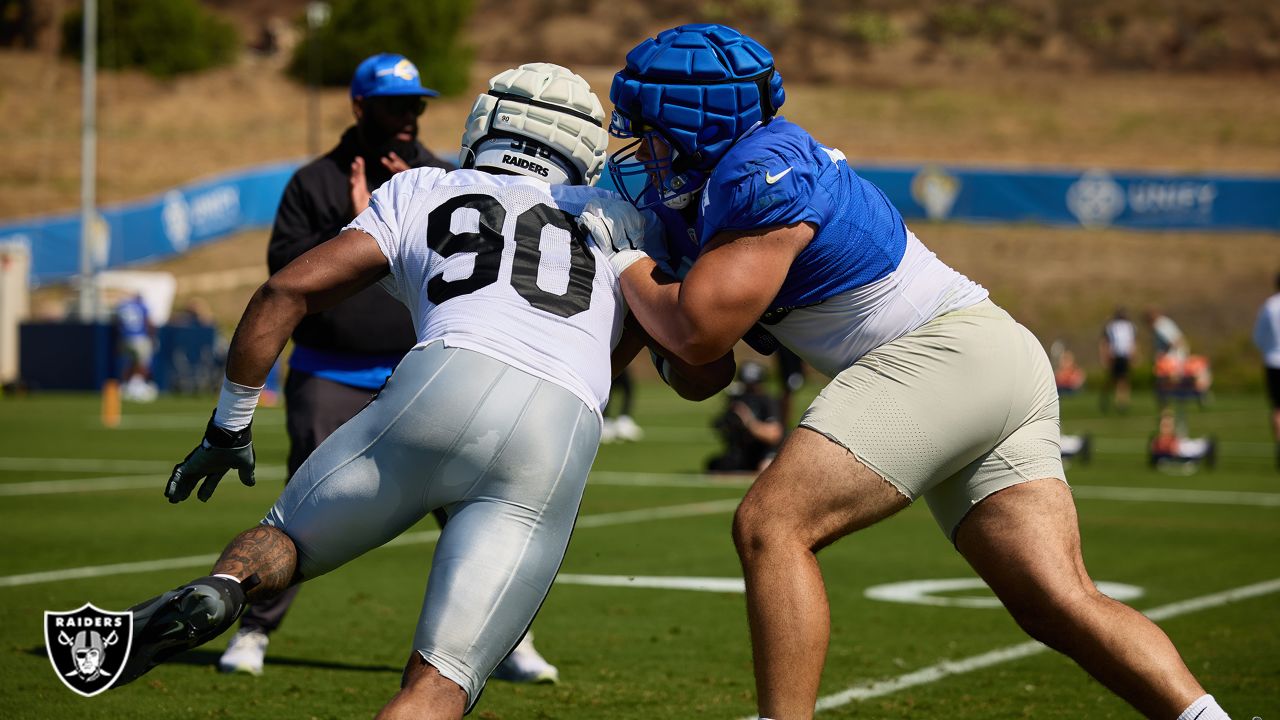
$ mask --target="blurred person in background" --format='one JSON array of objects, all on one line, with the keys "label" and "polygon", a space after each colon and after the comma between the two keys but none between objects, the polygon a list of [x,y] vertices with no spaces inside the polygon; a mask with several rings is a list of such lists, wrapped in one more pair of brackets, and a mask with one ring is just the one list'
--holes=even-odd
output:
[{"label": "blurred person in background", "polygon": [[744,472],[755,473],[764,470],[775,456],[784,434],[784,426],[780,419],[779,401],[768,393],[764,385],[766,368],[756,361],[745,361],[739,367],[737,387],[730,387],[728,405],[723,413],[715,419],[714,424],[725,444],[724,453],[709,460],[707,471],[733,473]]},{"label": "blurred person in background", "polygon": [[[349,91],[355,122],[328,153],[298,170],[288,183],[279,206],[268,246],[268,270],[274,275],[299,256],[334,237],[370,205],[371,193],[397,173],[417,167],[453,168],[418,142],[419,118],[437,92],[422,85],[417,67],[402,55],[383,53],[368,57],[356,68]],[[408,308],[377,285],[366,288],[328,310],[305,317],[292,333],[293,346],[284,391],[289,448],[286,483],[321,442],[365,407],[406,353],[416,344],[416,334]],[[221,671],[261,674],[270,634],[279,628],[299,590],[297,584],[270,601],[249,606],[219,663]],[[559,672],[537,653],[530,634],[495,673],[498,678],[511,681],[555,682]],[[436,518],[443,526],[445,514],[437,511]]]},{"label": "blurred person in background", "polygon": [[1077,362],[1073,351],[1066,349],[1065,344],[1060,341],[1054,343],[1050,355],[1053,359],[1053,366],[1056,389],[1059,395],[1071,395],[1081,390],[1085,384],[1086,372]]},{"label": "blurred person in background", "polygon": [[115,312],[117,329],[121,347],[126,359],[122,397],[133,402],[153,402],[159,392],[151,379],[151,367],[154,354],[156,330],[141,294],[135,293],[116,306]]},{"label": "blurred person in background", "polygon": [[1152,306],[1144,313],[1152,332],[1153,356],[1153,378],[1158,407],[1163,410],[1170,402],[1194,398],[1199,405],[1204,406],[1212,381],[1212,374],[1207,356],[1191,354],[1186,337],[1174,321]]},{"label": "blurred person in background", "polygon": [[190,393],[216,392],[220,389],[229,340],[218,331],[212,309],[207,301],[199,297],[192,297],[170,315],[168,327],[178,330],[180,338],[184,328],[208,329],[211,335],[208,342],[194,345],[186,344],[169,352],[169,359],[174,365],[174,385],[177,390]]},{"label": "blurred person in background", "polygon": [[[635,258],[619,273],[627,306],[655,342],[689,364],[711,362],[761,330],[831,378],[742,500],[733,520],[733,538],[742,563],[760,717],[791,720],[813,717],[831,634],[828,601],[816,552],[848,534],[877,523],[924,496],[944,533],[1030,635],[1065,654],[1145,715],[1166,720],[1222,720],[1228,717],[1191,674],[1167,636],[1150,619],[1097,591],[1082,558],[1076,508],[1062,468],[1058,402],[1049,361],[1036,338],[988,298],[988,291],[943,263],[916,238],[881,190],[857,175],[845,155],[777,114],[786,97],[770,51],[735,29],[717,24],[689,24],[666,31],[633,47],[613,81],[611,134],[631,141],[609,158],[615,184],[639,208],[659,212],[669,244],[693,245],[675,277],[645,255],[650,237],[619,251]],[[628,175],[646,183],[639,190],[625,186]]]},{"label": "blurred person in background", "polygon": [[1276,292],[1263,302],[1256,319],[1253,334],[1254,343],[1262,355],[1267,392],[1271,408],[1271,428],[1276,448],[1276,457],[1277,469],[1280,469],[1280,274],[1277,274],[1275,281]]},{"label": "blurred person in background", "polygon": [[[615,405],[611,400],[610,407],[616,408],[611,415],[606,415],[603,422],[602,441],[606,443],[618,441],[635,442],[643,439],[643,430],[635,421],[632,416],[634,405],[634,382],[629,368],[625,368],[613,380],[610,390],[610,396],[620,395],[620,403]],[[606,407],[606,413],[610,412]]]},{"label": "blurred person in background", "polygon": [[1153,362],[1158,363],[1164,356],[1169,355],[1181,361],[1188,355],[1189,349],[1185,337],[1177,323],[1154,307],[1149,307],[1145,313],[1145,318],[1152,331],[1153,353]]},{"label": "blurred person in background", "polygon": [[805,382],[805,365],[803,359],[786,347],[780,346],[775,353],[779,387],[779,420],[783,427],[784,434],[791,428],[791,408],[793,395],[801,389]]},{"label": "blurred person in background", "polygon": [[1133,324],[1127,317],[1127,310],[1123,307],[1117,307],[1112,317],[1105,325],[1099,343],[1100,361],[1108,373],[1107,384],[1101,395],[1100,404],[1104,414],[1113,405],[1121,413],[1127,412],[1131,395],[1130,374],[1136,348],[1136,331]]}]

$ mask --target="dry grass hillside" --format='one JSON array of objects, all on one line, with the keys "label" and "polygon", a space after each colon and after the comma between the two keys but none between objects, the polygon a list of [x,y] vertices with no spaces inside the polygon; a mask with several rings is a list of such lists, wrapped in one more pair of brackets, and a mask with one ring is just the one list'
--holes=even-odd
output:
[{"label": "dry grass hillside", "polygon": [[[789,81],[786,114],[856,161],[1040,164],[1276,173],[1280,170],[1280,77],[1267,73],[1109,70],[1025,64],[897,62],[890,48],[848,68],[839,80]],[[1255,360],[1247,341],[1254,311],[1280,266],[1280,236],[1260,234],[1138,233],[946,224],[915,228],[943,258],[985,284],[1046,342],[1062,337],[1089,361],[1101,322],[1117,302],[1135,309],[1158,303],[1185,326],[1195,349],[1211,353],[1226,376],[1253,380]],[[306,91],[282,77],[279,60],[245,56],[236,66],[172,81],[159,81],[132,72],[100,75],[99,198],[103,203],[132,199],[205,175],[261,162],[307,156]],[[69,210],[79,201],[79,68],[47,51],[0,51],[0,209],[0,218]],[[211,300],[223,322],[231,322],[261,275],[266,233],[251,231],[160,265],[180,274],[179,293]],[[602,41],[588,21],[602,4],[563,2],[565,13],[527,27],[551,58],[569,62],[581,46]],[[497,57],[491,31],[522,19],[526,4],[496,25],[495,3],[479,1],[471,31],[479,58],[471,76],[474,89],[501,65],[544,57]],[[424,120],[424,141],[441,152],[454,149],[470,97],[436,100]],[[351,119],[344,90],[324,90],[319,96],[321,143],[327,147]],[[626,43],[611,33],[607,45],[579,58],[601,63],[619,63]],[[615,67],[611,64],[574,65],[603,93]],[[635,32],[659,29],[651,16]],[[57,290],[44,290],[40,302],[48,303]]]}]

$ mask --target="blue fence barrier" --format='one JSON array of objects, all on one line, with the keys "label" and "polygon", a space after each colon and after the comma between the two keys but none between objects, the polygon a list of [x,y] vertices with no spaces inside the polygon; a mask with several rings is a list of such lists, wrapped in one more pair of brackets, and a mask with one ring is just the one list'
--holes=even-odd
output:
[{"label": "blue fence barrier", "polygon": [[[95,263],[103,270],[180,254],[191,248],[245,229],[270,225],[287,181],[299,164],[292,162],[261,166],[188,184],[145,200],[99,208],[99,215],[105,227],[105,242],[95,249]],[[31,251],[31,278],[34,285],[66,279],[79,273],[81,233],[80,215],[76,213],[33,218],[0,224],[0,242],[15,241],[25,243]]]},{"label": "blue fence barrier", "polygon": [[857,166],[858,173],[883,189],[905,217],[986,222],[1024,222],[1071,226],[1171,230],[1249,230],[1280,231],[1280,177],[1173,174],[1103,171],[1019,170],[932,166],[918,167],[886,166]]},{"label": "blue fence barrier", "polygon": [[[906,218],[990,222],[1021,222],[1073,226],[1165,230],[1256,230],[1280,232],[1280,177],[1089,171],[1002,169],[931,165],[925,166],[865,165],[854,162],[859,173],[882,188]],[[144,201],[101,208],[100,213],[110,239],[97,255],[98,267],[111,268],[179,254],[194,246],[246,229],[270,225],[285,184],[299,163],[278,163],[189,184]],[[39,284],[66,279],[78,273],[80,253],[80,221],[77,213],[0,223],[0,241],[24,241],[32,251],[32,282]]]}]

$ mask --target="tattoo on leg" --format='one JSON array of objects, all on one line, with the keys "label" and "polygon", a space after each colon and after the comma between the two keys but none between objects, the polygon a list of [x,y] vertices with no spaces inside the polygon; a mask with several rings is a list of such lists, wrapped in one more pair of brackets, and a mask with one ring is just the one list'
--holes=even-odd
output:
[{"label": "tattoo on leg", "polygon": [[261,525],[241,533],[224,550],[211,572],[218,574],[228,574],[243,579],[254,573],[258,574],[261,584],[249,593],[249,600],[259,601],[275,596],[286,589],[293,583],[297,568],[297,552],[293,542],[283,531],[269,525]]}]

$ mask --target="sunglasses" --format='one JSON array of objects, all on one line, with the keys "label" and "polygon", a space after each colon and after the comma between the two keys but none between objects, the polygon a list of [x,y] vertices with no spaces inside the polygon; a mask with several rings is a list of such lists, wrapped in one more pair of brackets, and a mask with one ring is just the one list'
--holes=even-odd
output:
[{"label": "sunglasses", "polygon": [[421,116],[427,108],[427,99],[417,96],[384,96],[369,98],[366,102],[373,105],[378,109],[390,115],[399,115],[411,113],[416,116]]}]

